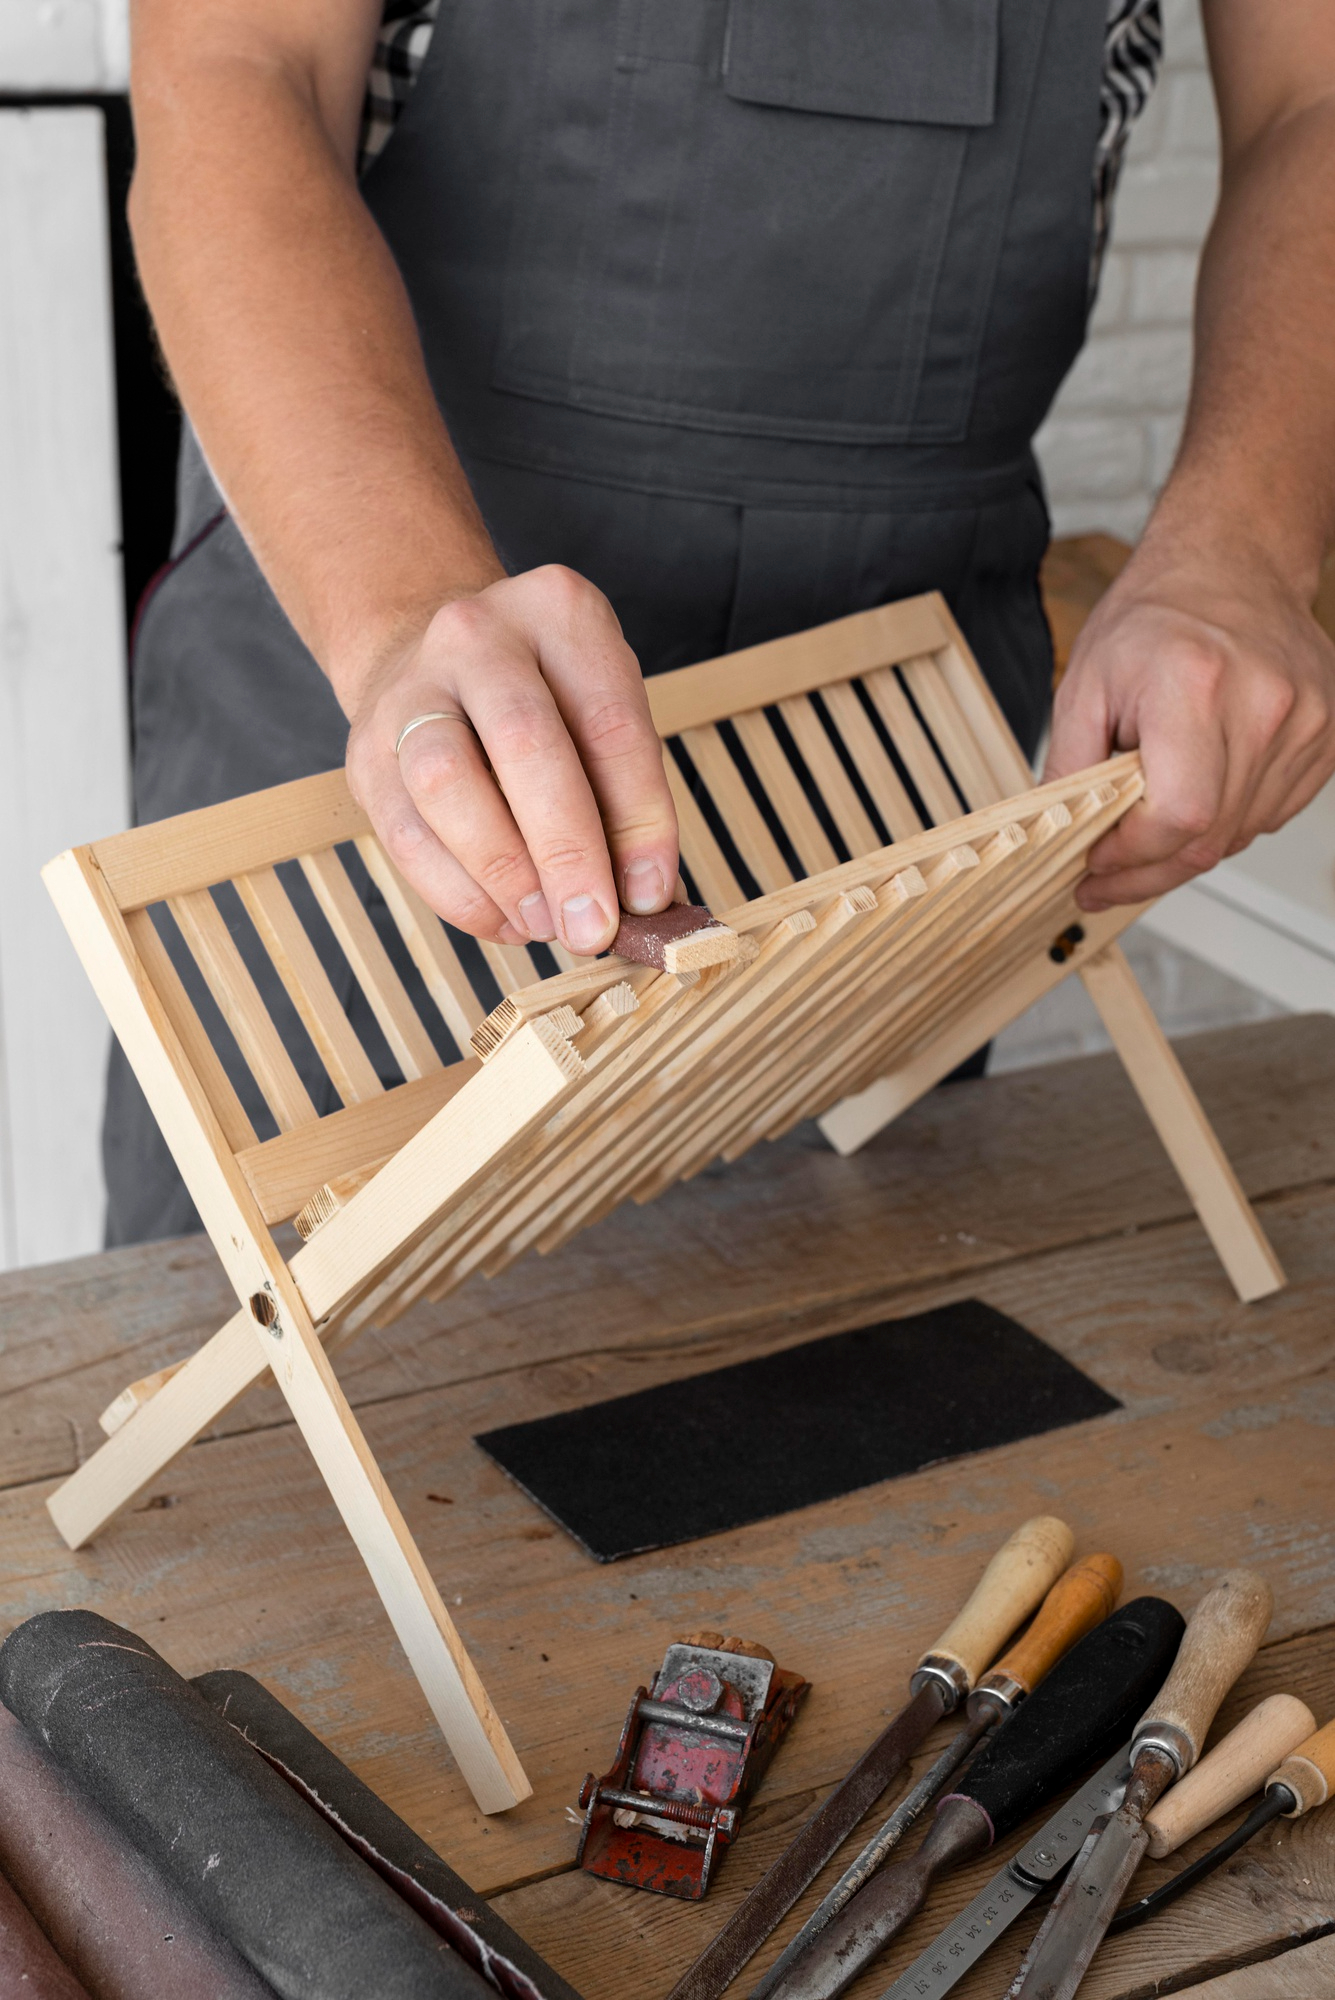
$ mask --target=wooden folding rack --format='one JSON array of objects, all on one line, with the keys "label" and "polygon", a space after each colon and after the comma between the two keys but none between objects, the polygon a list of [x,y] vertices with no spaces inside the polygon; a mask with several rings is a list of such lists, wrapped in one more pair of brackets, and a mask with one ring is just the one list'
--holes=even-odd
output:
[{"label": "wooden folding rack", "polygon": [[[395,871],[337,771],[122,834],[61,856],[45,870],[48,885],[239,1297],[240,1309],[196,1354],[124,1391],[102,1417],[109,1438],[49,1500],[70,1546],[83,1545],[269,1369],[278,1380],[479,1806],[497,1811],[528,1795],[524,1772],[378,1468],[328,1358],[352,1334],[535,1249],[549,1251],[628,1197],[640,1201],[813,1115],[839,1150],[852,1151],[1071,970],[1079,971],[1239,1293],[1253,1299],[1283,1284],[1279,1265],[1114,940],[1138,912],[1083,916],[1073,898],[1090,847],[1141,795],[1144,779],[1134,754],[1039,789],[942,600],[927,595],[650,681],[650,698],[679,815],[684,876],[731,927],[706,944],[700,969],[663,972],[615,958],[575,962],[548,978],[527,949],[464,951]],[[356,980],[402,1079],[386,1084],[338,997]],[[304,1031],[342,1105],[321,1117],[292,1053]],[[404,952],[397,970],[354,879],[364,870],[382,893]],[[223,1059],[247,1067],[275,1129],[260,1136]],[[291,1005],[271,1012],[249,968],[264,954]],[[271,1230],[291,1218],[305,1240],[287,1259]],[[430,999],[415,1006],[402,975],[411,960]],[[177,964],[212,998],[201,1013]]]}]

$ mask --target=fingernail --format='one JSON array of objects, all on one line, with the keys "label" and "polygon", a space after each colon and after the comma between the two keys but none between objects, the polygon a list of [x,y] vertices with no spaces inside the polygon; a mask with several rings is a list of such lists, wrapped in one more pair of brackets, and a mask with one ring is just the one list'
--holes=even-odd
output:
[{"label": "fingernail", "polygon": [[530,940],[527,934],[519,930],[507,920],[501,927],[497,934],[497,941],[504,944],[522,946],[527,945]]},{"label": "fingernail", "polygon": [[628,864],[624,871],[624,904],[627,910],[646,914],[657,910],[664,900],[667,892],[662,872],[655,861],[642,857]]},{"label": "fingernail", "polygon": [[567,946],[576,953],[591,955],[602,949],[608,941],[609,921],[600,904],[592,896],[585,894],[570,899],[562,905],[562,930]]},{"label": "fingernail", "polygon": [[526,925],[530,939],[545,942],[551,941],[557,936],[546,899],[540,890],[520,900],[518,907]]}]

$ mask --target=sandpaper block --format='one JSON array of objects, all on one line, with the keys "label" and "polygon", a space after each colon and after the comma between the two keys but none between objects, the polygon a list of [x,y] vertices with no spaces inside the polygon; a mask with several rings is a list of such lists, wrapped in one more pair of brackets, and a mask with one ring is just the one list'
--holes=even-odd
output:
[{"label": "sandpaper block", "polygon": [[217,1671],[197,1677],[191,1686],[344,1837],[360,1855],[508,2000],[581,2000],[577,1992],[545,1963],[426,1843],[261,1683],[242,1671]]},{"label": "sandpaper block", "polygon": [[495,1429],[474,1439],[534,1501],[599,1561],[608,1561],[722,1532],[828,1500],[937,1462],[1014,1442],[1115,1410],[1121,1404],[1061,1355],[1006,1315],[978,1300],[970,1300],[816,1339],[748,1361],[531,1422]]},{"label": "sandpaper block", "polygon": [[106,1815],[285,2000],[484,2000],[496,1990],[382,1879],[215,1710],[142,1639],[90,1611],[46,1611],[21,1624],[0,1647],[0,1698],[70,1773]]},{"label": "sandpaper block", "polygon": [[671,903],[664,911],[648,916],[622,912],[619,929],[610,951],[632,962],[647,965],[676,974],[701,971],[707,967],[737,961],[743,948],[738,934],[715,919],[706,906],[688,903]]},{"label": "sandpaper block", "polygon": [[[0,1866],[67,1966],[97,2000],[272,2000],[272,1989],[215,1929],[202,1921],[184,1892],[163,1877],[127,1836],[103,1815],[77,1782],[5,1706],[0,1708]],[[19,1990],[0,1976],[0,1995]]]}]

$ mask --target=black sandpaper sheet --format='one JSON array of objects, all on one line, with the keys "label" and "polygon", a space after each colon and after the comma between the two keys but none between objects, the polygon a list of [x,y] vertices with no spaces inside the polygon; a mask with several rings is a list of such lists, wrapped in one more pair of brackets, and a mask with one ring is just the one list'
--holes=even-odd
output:
[{"label": "black sandpaper sheet", "polygon": [[687,1542],[828,1500],[938,1462],[1031,1437],[1118,1409],[1119,1402],[1029,1330],[980,1300],[966,1301],[812,1340],[763,1357],[524,1424],[491,1430],[475,1440],[543,1509],[600,1562]]},{"label": "black sandpaper sheet", "polygon": [[282,2000],[481,2000],[496,1992],[218,1713],[141,1638],[88,1610],[41,1612],[11,1632],[0,1649],[0,1699],[65,1768],[105,1814],[191,1901],[199,1915],[221,1933]]},{"label": "black sandpaper sheet", "polygon": [[244,1672],[225,1670],[198,1676],[191,1684],[436,1931],[507,2000],[581,2000],[579,1996],[463,1879],[259,1681]]}]

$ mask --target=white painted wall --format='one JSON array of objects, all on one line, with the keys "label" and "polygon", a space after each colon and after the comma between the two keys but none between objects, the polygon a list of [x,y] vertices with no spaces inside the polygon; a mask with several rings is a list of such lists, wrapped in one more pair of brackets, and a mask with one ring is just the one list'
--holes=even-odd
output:
[{"label": "white painted wall", "polygon": [[0,1267],[45,1261],[98,1247],[104,1210],[97,1140],[108,1037],[104,1017],[40,882],[40,865],[64,847],[126,824],[128,808],[124,643],[102,116],[92,109],[0,110]]}]

